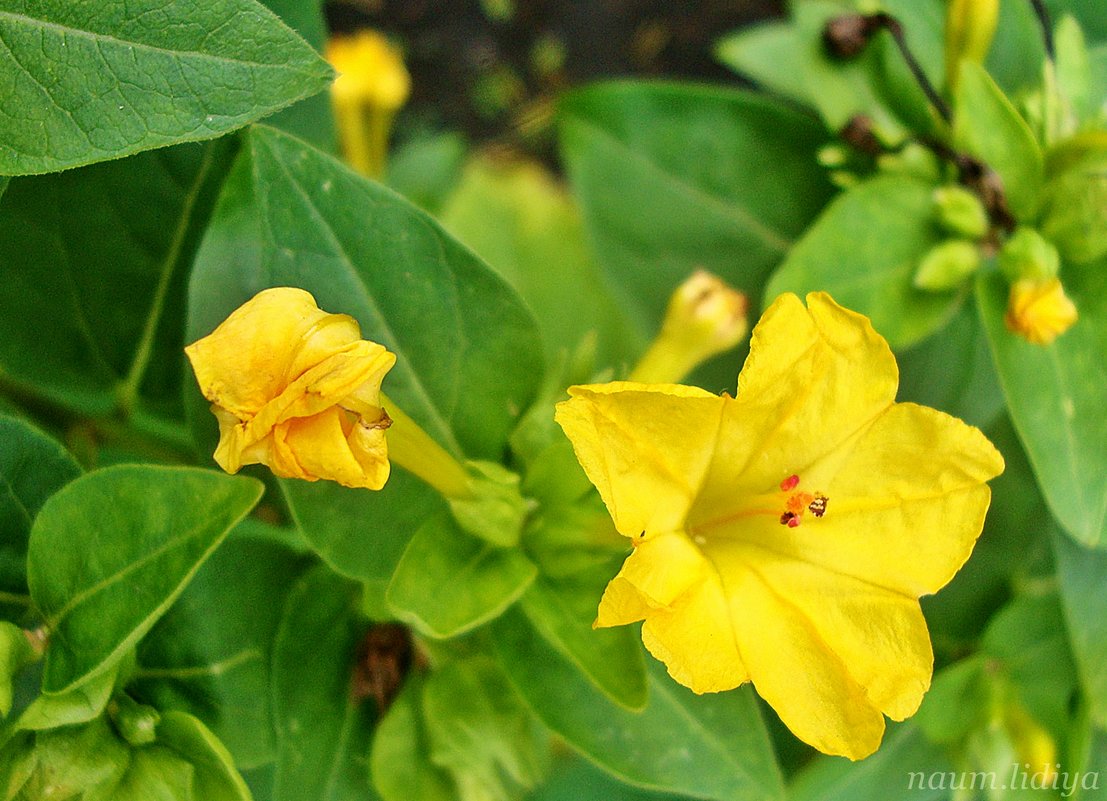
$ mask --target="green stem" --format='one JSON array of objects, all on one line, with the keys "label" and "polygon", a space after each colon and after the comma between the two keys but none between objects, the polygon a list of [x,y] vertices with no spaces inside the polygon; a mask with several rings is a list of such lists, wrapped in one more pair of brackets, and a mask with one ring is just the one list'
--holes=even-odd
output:
[{"label": "green stem", "polygon": [[168,250],[162,263],[158,282],[147,318],[128,373],[117,389],[118,407],[126,417],[130,417],[134,410],[141,384],[153,354],[154,343],[174,272],[181,256],[196,204],[213,162],[215,147],[207,146],[195,179],[186,196],[177,225],[173,233]]},{"label": "green stem", "polygon": [[20,606],[29,608],[32,604],[32,600],[30,596],[4,591],[0,591],[0,603]]},{"label": "green stem", "polygon": [[472,496],[472,480],[466,468],[444,449],[398,406],[392,402],[382,393],[379,401],[393,422],[386,434],[390,461],[409,471],[437,490],[446,498],[463,499]]}]

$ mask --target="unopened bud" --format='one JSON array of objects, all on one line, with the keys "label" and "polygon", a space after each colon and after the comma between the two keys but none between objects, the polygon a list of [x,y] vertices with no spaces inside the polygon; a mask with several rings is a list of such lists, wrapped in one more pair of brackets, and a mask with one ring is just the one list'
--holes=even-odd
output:
[{"label": "unopened bud", "polygon": [[1013,283],[1023,279],[1042,280],[1054,278],[1058,275],[1060,264],[1059,254],[1055,246],[1035,230],[1027,227],[1020,227],[1003,245],[999,254],[999,267],[1009,282]]},{"label": "unopened bud", "polygon": [[914,286],[919,289],[938,292],[956,288],[978,269],[982,261],[980,250],[975,242],[964,239],[953,239],[939,244],[931,249],[922,259],[913,279]]},{"label": "unopened bud", "polygon": [[154,742],[156,738],[156,730],[161,715],[152,707],[138,703],[125,694],[121,694],[112,699],[108,706],[108,713],[119,735],[129,744],[134,747],[140,747]]},{"label": "unopened bud", "polygon": [[940,224],[951,233],[974,239],[981,238],[987,234],[989,223],[987,212],[978,196],[964,187],[953,185],[938,188],[934,191],[933,196]]},{"label": "unopened bud", "polygon": [[630,375],[630,380],[647,383],[661,383],[678,382],[705,360],[734,347],[744,339],[748,332],[747,310],[748,302],[744,294],[730,287],[719,278],[699,269],[678,288],[671,298],[660,333]]},{"label": "unopened bud", "polygon": [[847,14],[830,19],[823,30],[823,39],[829,53],[837,58],[846,59],[854,58],[864,50],[873,35],[880,27],[874,16],[869,16],[858,14]]},{"label": "unopened bud", "polygon": [[1013,333],[1034,344],[1047,346],[1072,326],[1078,320],[1078,312],[1072,300],[1065,294],[1060,280],[1056,277],[1042,280],[1024,279],[1012,283],[1005,320],[1006,327]]},{"label": "unopened bud", "polygon": [[999,0],[948,0],[945,27],[947,85],[952,89],[957,85],[960,65],[963,61],[983,63],[993,40],[998,20]]}]

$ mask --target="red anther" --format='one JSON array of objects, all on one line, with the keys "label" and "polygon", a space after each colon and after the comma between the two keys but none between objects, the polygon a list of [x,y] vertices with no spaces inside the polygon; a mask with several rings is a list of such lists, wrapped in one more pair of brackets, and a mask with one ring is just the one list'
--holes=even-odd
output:
[{"label": "red anther", "polygon": [[781,491],[787,492],[793,489],[798,485],[800,480],[798,475],[794,474],[783,480],[780,484]]},{"label": "red anther", "polygon": [[787,525],[790,527],[795,527],[799,521],[799,517],[794,512],[786,511],[780,517],[779,522],[783,525]]},{"label": "red anther", "polygon": [[786,525],[791,528],[799,527],[801,520],[799,516],[792,516],[788,521]]}]

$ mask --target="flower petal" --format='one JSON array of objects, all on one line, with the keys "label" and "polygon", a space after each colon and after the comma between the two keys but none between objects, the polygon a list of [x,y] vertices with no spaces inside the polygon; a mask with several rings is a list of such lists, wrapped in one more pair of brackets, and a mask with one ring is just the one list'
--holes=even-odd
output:
[{"label": "flower petal", "polygon": [[348,487],[379,489],[386,483],[390,470],[384,439],[384,428],[375,430],[360,423],[349,421],[344,411],[336,406],[310,417],[293,419],[277,426],[272,431],[268,463],[276,475],[309,480],[331,480]]},{"label": "flower petal", "polygon": [[714,450],[723,399],[703,390],[675,385],[656,385],[616,382],[609,384],[570,387],[570,400],[558,404],[556,418],[573,444],[579,461],[603,498],[620,533],[637,538],[643,531],[651,533],[679,531]]},{"label": "flower petal", "polygon": [[732,689],[749,680],[749,674],[737,647],[730,617],[730,609],[718,575],[712,571],[668,608],[650,610],[642,629],[643,642],[652,655],[664,663],[673,679],[697,693],[716,692]]},{"label": "flower petal", "polygon": [[[845,756],[855,760],[872,754],[878,747],[884,731],[883,715],[834,650],[790,595],[791,587],[778,589],[773,583],[774,576],[765,576],[750,567],[751,559],[738,548],[710,554],[720,569],[738,648],[758,693],[767,701],[796,736],[825,753]],[[761,567],[760,555],[751,561]]]},{"label": "flower petal", "polygon": [[789,528],[764,519],[741,530],[741,537],[772,551],[876,584],[913,598],[932,593],[944,586],[967,560],[982,528],[991,495],[984,482],[1003,472],[1002,456],[979,430],[933,409],[905,403],[892,406],[845,446],[811,467],[804,479],[829,496],[827,511],[822,519],[805,519],[801,526]]},{"label": "flower petal", "polygon": [[807,295],[808,309],[792,294],[782,295],[769,307],[752,333],[750,353],[739,378],[737,397],[726,404],[719,433],[718,445],[695,508],[699,518],[716,518],[731,509],[735,498],[743,493],[764,493],[791,474],[803,475],[806,467],[836,448],[894,402],[899,372],[887,342],[874,331],[868,318],[842,308],[823,292]]},{"label": "flower petal", "polygon": [[610,583],[602,598],[595,627],[605,627],[635,622],[644,618],[651,610],[670,606],[691,587],[702,581],[708,573],[709,565],[701,553],[683,533],[670,533],[637,540],[635,549],[625,561],[619,573]]}]

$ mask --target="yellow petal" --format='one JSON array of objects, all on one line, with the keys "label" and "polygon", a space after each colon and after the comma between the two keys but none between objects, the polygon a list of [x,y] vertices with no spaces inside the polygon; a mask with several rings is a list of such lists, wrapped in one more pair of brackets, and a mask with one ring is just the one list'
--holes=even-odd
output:
[{"label": "yellow petal", "polygon": [[915,598],[941,589],[967,560],[982,528],[991,490],[983,483],[1003,471],[1003,458],[979,430],[938,411],[913,404],[894,404],[847,444],[811,467],[803,479],[829,497],[826,515],[820,519],[807,518],[797,528],[789,528],[767,518],[744,524],[741,536],[769,550],[873,583]]},{"label": "yellow petal", "polygon": [[749,674],[739,652],[730,618],[729,606],[717,574],[711,571],[669,608],[652,609],[646,617],[642,630],[643,641],[650,653],[666,665],[669,673],[676,681],[698,693],[725,691],[738,686],[749,679]]},{"label": "yellow petal", "polygon": [[571,399],[557,405],[556,419],[572,442],[579,461],[606,504],[619,531],[626,536],[638,538],[641,533],[680,531],[687,511],[697,491],[714,447],[723,399],[702,390],[674,385],[655,385],[617,382],[609,384],[570,387]]},{"label": "yellow petal", "polygon": [[341,409],[334,407],[310,417],[293,419],[274,428],[271,437],[271,450],[268,462],[276,475],[309,480],[331,480],[348,487],[379,489],[386,483],[389,473],[387,451],[383,449],[384,430],[373,430],[360,423],[351,423]]},{"label": "yellow petal", "polygon": [[737,398],[725,404],[717,447],[695,510],[700,519],[719,517],[732,508],[734,499],[745,493],[764,493],[789,475],[804,475],[806,467],[836,448],[894,402],[899,373],[888,345],[873,329],[868,318],[842,308],[823,292],[807,295],[808,309],[793,294],[782,295],[771,305],[753,331],[749,355],[739,378]]},{"label": "yellow petal", "polygon": [[625,561],[620,572],[609,585],[601,601],[596,627],[620,625],[643,619],[649,610],[668,606],[706,575],[708,564],[700,552],[683,533],[668,533],[636,540],[635,549]]},{"label": "yellow petal", "polygon": [[742,657],[757,690],[796,736],[825,753],[845,756],[854,760],[864,758],[877,749],[884,731],[884,717],[849,670],[787,593],[790,588],[779,589],[734,554],[721,553],[712,556],[720,560],[735,638]]}]

